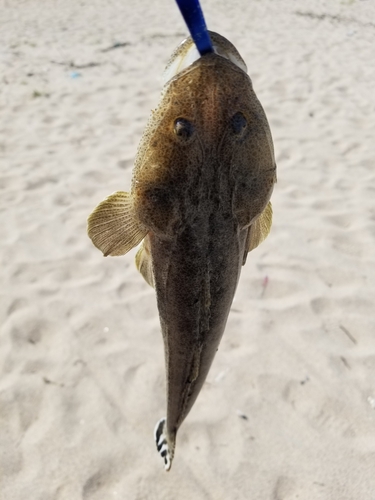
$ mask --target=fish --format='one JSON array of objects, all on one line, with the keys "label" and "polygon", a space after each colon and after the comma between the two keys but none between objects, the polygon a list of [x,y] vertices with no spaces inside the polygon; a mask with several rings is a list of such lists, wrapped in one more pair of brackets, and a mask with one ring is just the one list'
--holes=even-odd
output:
[{"label": "fish", "polygon": [[234,45],[221,35],[209,31],[214,51],[201,56],[190,36],[172,54],[165,71],[165,81],[159,106],[153,110],[140,142],[133,169],[130,192],[118,191],[101,202],[88,218],[88,234],[94,244],[106,256],[121,256],[139,244],[135,259],[136,265],[146,282],[155,289],[164,347],[166,378],[166,416],[157,422],[154,433],[157,449],[163,460],[165,469],[170,470],[175,452],[177,432],[193,406],[203,386],[223,334],[242,268],[249,252],[256,248],[268,235],[272,222],[271,196],[276,179],[276,166],[271,131],[263,108],[255,94],[245,63]]}]

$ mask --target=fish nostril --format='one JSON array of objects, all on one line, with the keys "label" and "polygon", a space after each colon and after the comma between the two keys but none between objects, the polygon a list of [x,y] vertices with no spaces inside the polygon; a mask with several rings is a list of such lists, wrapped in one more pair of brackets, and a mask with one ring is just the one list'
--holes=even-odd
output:
[{"label": "fish nostril", "polygon": [[189,121],[183,118],[177,118],[174,123],[174,130],[176,135],[183,140],[189,140],[192,136],[194,132],[194,128],[193,124]]},{"label": "fish nostril", "polygon": [[246,129],[247,127],[247,120],[245,116],[244,116],[242,112],[238,112],[232,117],[231,122],[231,128],[235,135],[242,135]]}]

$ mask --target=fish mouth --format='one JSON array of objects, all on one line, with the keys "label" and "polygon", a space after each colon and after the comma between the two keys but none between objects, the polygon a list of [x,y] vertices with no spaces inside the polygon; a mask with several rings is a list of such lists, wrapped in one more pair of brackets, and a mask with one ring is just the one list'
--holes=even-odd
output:
[{"label": "fish mouth", "polygon": [[[193,64],[196,60],[206,56],[201,56],[192,38],[188,37],[179,45],[172,55],[163,74],[163,83],[165,84],[171,80],[174,77]],[[215,53],[220,56],[232,62],[243,71],[247,74],[247,68],[245,63],[240,55],[234,45],[225,38],[217,33],[209,31]]]}]

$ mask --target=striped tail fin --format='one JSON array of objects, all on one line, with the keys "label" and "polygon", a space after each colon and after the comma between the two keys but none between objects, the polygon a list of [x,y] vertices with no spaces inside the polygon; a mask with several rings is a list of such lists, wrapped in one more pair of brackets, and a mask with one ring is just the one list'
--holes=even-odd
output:
[{"label": "striped tail fin", "polygon": [[162,419],[158,421],[155,427],[154,432],[154,437],[156,444],[157,450],[163,459],[164,461],[165,470],[169,471],[171,467],[174,453],[174,449],[175,448],[171,449],[168,443],[166,425],[166,418],[162,418]]}]

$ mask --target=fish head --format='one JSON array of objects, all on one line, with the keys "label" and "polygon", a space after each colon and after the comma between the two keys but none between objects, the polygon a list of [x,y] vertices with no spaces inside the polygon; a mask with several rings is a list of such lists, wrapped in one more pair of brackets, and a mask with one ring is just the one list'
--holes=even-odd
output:
[{"label": "fish head", "polygon": [[194,209],[191,194],[187,202],[184,198],[184,192],[189,193],[189,186],[197,186],[197,176],[212,175],[212,189],[229,193],[227,203],[228,209],[237,220],[239,228],[243,229],[252,224],[265,208],[270,198],[275,180],[275,162],[271,134],[264,111],[254,92],[251,81],[246,72],[246,66],[235,47],[223,37],[215,33],[209,32],[216,52],[200,56],[191,38],[186,39],[176,50],[168,63],[165,74],[166,81],[159,107],[152,114],[139,148],[133,176],[132,191],[139,220],[162,240],[174,238],[183,225],[189,211]]}]

